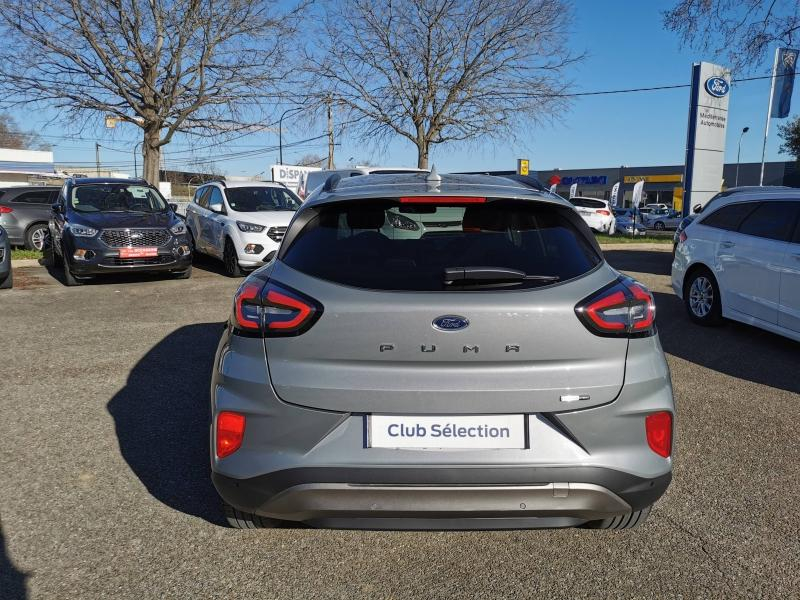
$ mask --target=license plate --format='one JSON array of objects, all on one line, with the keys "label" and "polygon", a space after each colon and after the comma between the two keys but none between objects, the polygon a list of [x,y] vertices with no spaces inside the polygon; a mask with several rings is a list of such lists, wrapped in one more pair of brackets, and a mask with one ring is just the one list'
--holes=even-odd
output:
[{"label": "license plate", "polygon": [[136,248],[121,248],[119,251],[120,258],[141,258],[154,257],[158,256],[158,249],[155,247],[138,247]]},{"label": "license plate", "polygon": [[367,415],[367,446],[375,448],[496,449],[505,448],[527,448],[525,415],[480,415],[458,416],[415,416]]}]

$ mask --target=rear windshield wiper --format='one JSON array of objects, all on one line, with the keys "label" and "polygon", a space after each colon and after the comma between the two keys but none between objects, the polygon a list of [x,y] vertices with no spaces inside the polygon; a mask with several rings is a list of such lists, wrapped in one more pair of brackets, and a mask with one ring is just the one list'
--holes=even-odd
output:
[{"label": "rear windshield wiper", "polygon": [[444,285],[491,285],[499,283],[517,283],[525,281],[535,281],[543,283],[552,283],[560,280],[560,276],[552,275],[528,275],[524,271],[502,267],[486,266],[467,266],[463,267],[448,267],[444,269]]}]

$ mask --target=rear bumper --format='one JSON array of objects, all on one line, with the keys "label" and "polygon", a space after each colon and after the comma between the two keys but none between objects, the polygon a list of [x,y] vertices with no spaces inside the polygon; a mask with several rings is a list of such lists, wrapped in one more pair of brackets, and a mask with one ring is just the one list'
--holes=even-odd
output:
[{"label": "rear bumper", "polygon": [[322,526],[414,528],[443,527],[539,527],[568,526],[638,510],[656,501],[666,491],[671,479],[671,472],[651,480],[614,470],[594,467],[435,468],[429,466],[422,468],[297,468],[239,481],[214,472],[212,479],[223,500],[240,509],[264,516]]}]

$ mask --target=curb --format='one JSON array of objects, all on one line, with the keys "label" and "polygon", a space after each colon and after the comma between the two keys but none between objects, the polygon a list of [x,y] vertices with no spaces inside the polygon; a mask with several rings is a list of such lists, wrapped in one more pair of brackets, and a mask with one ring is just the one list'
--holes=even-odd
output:
[{"label": "curb", "polygon": [[40,259],[12,259],[11,264],[13,269],[15,268],[41,266]]}]

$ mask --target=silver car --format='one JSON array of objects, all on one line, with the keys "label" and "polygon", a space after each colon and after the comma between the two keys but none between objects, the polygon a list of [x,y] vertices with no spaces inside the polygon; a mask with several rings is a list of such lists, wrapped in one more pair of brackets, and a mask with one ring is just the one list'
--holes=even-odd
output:
[{"label": "silver car", "polygon": [[[671,481],[674,408],[669,372],[656,330],[653,295],[639,283],[615,271],[605,261],[592,233],[566,200],[499,177],[438,174],[374,175],[329,181],[296,212],[276,257],[243,281],[234,298],[231,317],[220,342],[212,373],[211,473],[231,526],[246,528],[272,526],[286,520],[326,527],[404,528],[527,528],[580,526],[617,529],[641,524]],[[457,231],[393,237],[385,226],[392,214],[414,214],[425,206],[459,211],[461,224]]]}]

